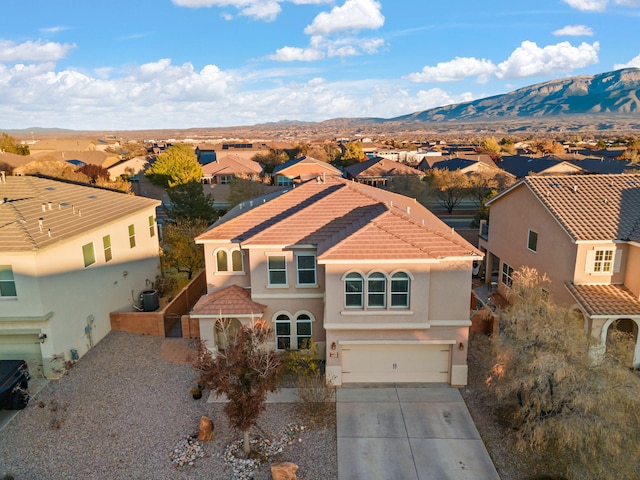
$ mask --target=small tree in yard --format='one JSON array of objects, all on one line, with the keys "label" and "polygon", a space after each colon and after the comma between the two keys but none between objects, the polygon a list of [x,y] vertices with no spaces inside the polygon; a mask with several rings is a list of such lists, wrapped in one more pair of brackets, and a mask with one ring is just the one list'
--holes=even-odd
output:
[{"label": "small tree in yard", "polygon": [[203,247],[195,243],[195,238],[207,228],[208,223],[201,219],[181,219],[174,222],[165,224],[163,231],[163,246],[162,259],[163,265],[174,268],[179,272],[186,272],[190,281],[194,272],[204,267],[204,258]]},{"label": "small tree in yard", "polygon": [[[552,454],[556,471],[571,479],[637,479],[640,473],[640,382],[619,359],[610,354],[597,359],[590,353],[591,338],[585,333],[582,323],[570,310],[557,306],[550,301],[542,287],[547,278],[540,277],[535,269],[524,268],[514,274],[510,298],[511,306],[505,310],[503,330],[494,344],[496,361],[487,380],[488,387],[512,420],[517,432],[519,450],[543,451]],[[608,352],[616,350],[612,346]]]},{"label": "small tree in yard", "polygon": [[267,393],[276,391],[282,367],[282,361],[279,353],[267,347],[266,342],[272,339],[272,331],[267,322],[259,321],[250,326],[241,326],[235,335],[227,335],[227,343],[225,349],[214,357],[204,344],[200,342],[195,367],[199,371],[201,384],[219,395],[225,394],[229,400],[224,409],[232,426],[243,432],[244,452],[249,455],[251,448],[249,438],[249,429],[255,425],[260,414],[264,411]]}]

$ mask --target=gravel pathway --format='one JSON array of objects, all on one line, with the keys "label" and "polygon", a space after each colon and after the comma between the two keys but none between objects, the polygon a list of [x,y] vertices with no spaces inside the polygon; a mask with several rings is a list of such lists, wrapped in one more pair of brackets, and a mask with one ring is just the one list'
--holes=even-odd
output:
[{"label": "gravel pathway", "polygon": [[[222,460],[225,446],[242,436],[230,427],[220,404],[206,403],[206,396],[201,400],[193,400],[189,392],[195,383],[196,374],[189,365],[172,363],[160,356],[164,339],[119,332],[111,332],[58,381],[51,381],[0,434],[0,476],[10,474],[17,480],[42,479],[189,479],[194,478],[235,479],[232,468]],[[276,461],[290,461],[299,465],[298,480],[337,479],[337,462],[335,416],[334,411],[325,427],[307,428],[295,435],[295,442],[271,460]],[[204,457],[196,459],[193,466],[173,467],[169,454],[185,436],[197,433],[198,422],[203,414],[214,420],[215,432],[213,441],[203,443]],[[305,420],[299,417],[293,404],[269,404],[252,433],[268,439],[276,438],[288,423],[305,424]],[[253,474],[254,480],[271,480],[269,464],[265,462]]]}]

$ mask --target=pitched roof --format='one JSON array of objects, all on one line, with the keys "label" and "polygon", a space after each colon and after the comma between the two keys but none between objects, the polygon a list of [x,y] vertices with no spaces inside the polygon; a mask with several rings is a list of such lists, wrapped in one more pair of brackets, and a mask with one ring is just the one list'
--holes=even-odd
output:
[{"label": "pitched roof", "polygon": [[428,210],[413,199],[377,188],[335,177],[329,177],[323,182],[311,181],[283,192],[268,200],[257,199],[238,206],[196,239],[197,244],[211,241],[234,241],[245,245],[312,245],[317,246],[318,260],[346,259],[359,260],[404,259],[437,259],[447,257],[466,257],[480,254],[477,250],[443,223]]},{"label": "pitched roof", "polygon": [[296,167],[296,173],[306,175],[306,179],[314,177],[324,172],[329,174],[341,176],[342,172],[335,167],[327,163],[312,157],[305,156],[301,156],[279,165],[272,171],[272,176],[281,175],[286,175],[285,172],[292,167]]},{"label": "pitched roof", "polygon": [[264,311],[266,306],[251,300],[250,293],[245,289],[237,285],[233,285],[211,293],[202,296],[195,305],[190,314],[195,317],[212,315],[220,318],[227,317],[235,317],[251,315],[261,315]]},{"label": "pitched roof", "polygon": [[423,172],[407,165],[382,157],[376,157],[371,159],[351,165],[345,168],[345,172],[351,177],[383,177],[407,175],[423,176]]},{"label": "pitched roof", "polygon": [[236,154],[218,154],[216,159],[201,167],[204,175],[222,175],[245,174],[259,174],[262,172],[262,168],[257,162],[248,159]]},{"label": "pitched roof", "polygon": [[498,167],[517,177],[522,178],[532,173],[539,174],[550,168],[563,164],[576,171],[576,173],[582,171],[579,165],[566,161],[551,157],[534,157],[515,155],[513,156],[504,156]]},{"label": "pitched roof", "polygon": [[591,317],[596,316],[640,316],[640,301],[632,292],[622,285],[576,285],[570,282],[566,282],[566,287],[574,298],[586,311]]},{"label": "pitched roof", "polygon": [[[155,207],[161,203],[156,200],[96,188],[36,177],[24,176],[7,176],[4,182],[0,180],[0,252],[18,252],[39,250],[82,234],[143,210]],[[39,226],[42,218],[42,230]]]},{"label": "pitched roof", "polygon": [[618,160],[610,158],[601,157],[599,158],[590,157],[577,160],[570,160],[569,162],[588,172],[598,174],[611,174],[632,173],[636,173],[640,172],[640,165],[633,164],[625,160]]},{"label": "pitched roof", "polygon": [[574,241],[585,240],[607,240],[640,241],[640,175],[612,174],[608,175],[529,176],[503,193],[487,202],[491,204],[503,197],[516,188],[525,185],[529,188]]}]

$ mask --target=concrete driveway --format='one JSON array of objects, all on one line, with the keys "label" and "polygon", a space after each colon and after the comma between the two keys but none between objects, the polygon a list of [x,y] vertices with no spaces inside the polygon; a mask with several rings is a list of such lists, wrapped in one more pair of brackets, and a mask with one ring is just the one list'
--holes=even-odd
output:
[{"label": "concrete driveway", "polygon": [[442,479],[459,480],[500,480],[498,475],[458,389],[440,385],[419,387],[341,388],[336,391],[338,467],[338,480],[438,480]]}]

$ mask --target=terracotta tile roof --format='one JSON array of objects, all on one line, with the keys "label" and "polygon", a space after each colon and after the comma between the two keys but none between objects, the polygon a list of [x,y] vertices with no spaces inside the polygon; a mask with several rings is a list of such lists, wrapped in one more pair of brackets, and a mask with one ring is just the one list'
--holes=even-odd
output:
[{"label": "terracotta tile roof", "polygon": [[234,174],[260,174],[262,171],[262,167],[256,162],[248,159],[236,154],[219,154],[215,160],[203,166],[202,170],[205,175],[214,175],[225,174],[229,175]]},{"label": "terracotta tile roof", "polygon": [[362,178],[371,177],[383,177],[409,175],[423,176],[423,172],[419,170],[396,161],[380,157],[375,158],[351,165],[345,168],[345,173],[354,178],[358,177]]},{"label": "terracotta tile roof", "polygon": [[232,317],[252,315],[261,316],[267,306],[258,303],[251,300],[249,291],[235,284],[212,293],[202,296],[195,305],[192,310],[191,315],[195,317],[209,315],[220,317]]},{"label": "terracotta tile roof", "polygon": [[566,287],[579,304],[583,307],[590,316],[640,316],[640,300],[634,296],[632,292],[622,285],[575,285],[570,282],[566,282]]},{"label": "terracotta tile roof", "polygon": [[[335,177],[327,177],[324,183],[311,181],[286,191],[263,203],[258,199],[237,208],[196,239],[199,244],[217,240],[238,242],[244,245],[317,245],[319,259],[416,259],[469,256],[481,253],[443,223],[428,210],[413,199],[377,188]],[[242,208],[247,210],[240,214]]]},{"label": "terracotta tile roof", "polygon": [[640,175],[622,175],[590,175],[570,176],[526,177],[524,182],[558,221],[574,240],[607,240],[640,241]]},{"label": "terracotta tile roof", "polygon": [[[0,182],[0,251],[7,252],[31,251],[41,249],[119,220],[142,210],[153,208],[160,204],[159,201],[96,188],[29,176],[7,176],[5,182]],[[42,219],[43,228],[40,230],[39,219]]]},{"label": "terracotta tile roof", "polygon": [[303,156],[288,161],[277,166],[272,172],[272,176],[281,175],[286,175],[287,170],[294,168],[296,175],[302,175],[311,178],[315,176],[320,175],[324,172],[326,174],[342,176],[342,172],[340,170],[326,162],[307,156]]}]

